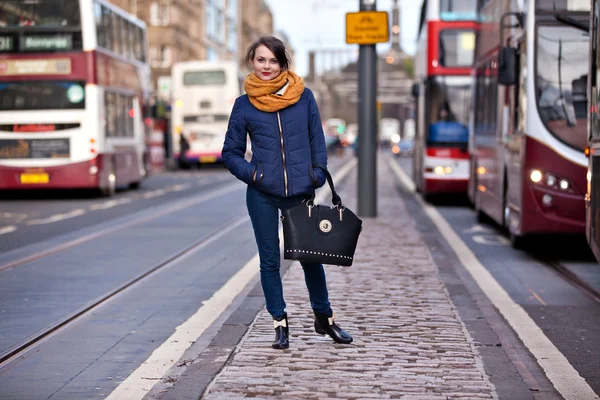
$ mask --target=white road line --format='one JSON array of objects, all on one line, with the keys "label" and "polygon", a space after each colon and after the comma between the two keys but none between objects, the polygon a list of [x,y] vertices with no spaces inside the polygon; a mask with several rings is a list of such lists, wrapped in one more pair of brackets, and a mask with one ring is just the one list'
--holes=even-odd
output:
[{"label": "white road line", "polygon": [[26,225],[39,225],[52,223],[67,219],[72,218],[86,214],[86,211],[83,209],[76,209],[67,213],[56,214],[46,218],[38,219],[31,220],[26,223]]},{"label": "white road line", "polygon": [[146,199],[157,197],[166,194],[166,191],[163,189],[160,189],[152,191],[145,193],[144,193],[142,197]]},{"label": "white road line", "polygon": [[[117,400],[126,399],[130,400],[141,399],[150,391],[157,381],[161,380],[169,370],[181,357],[190,345],[199,338],[208,327],[222,314],[235,298],[258,273],[259,256],[257,254],[248,262],[200,307],[195,314],[175,329],[175,331],[161,346],[154,350],[150,357],[143,363],[112,392],[106,399],[111,400]],[[339,171],[334,178],[334,182],[343,178],[358,162],[355,157]],[[322,202],[331,193],[328,185],[319,192],[315,202]],[[280,238],[283,231],[280,229]]]},{"label": "white road line", "polygon": [[187,183],[183,184],[177,184],[173,186],[172,185],[171,191],[175,191],[176,192],[185,190],[193,186],[191,183]]},{"label": "white road line", "polygon": [[103,210],[111,208],[120,205],[129,203],[133,201],[133,199],[131,198],[126,197],[121,199],[115,200],[110,200],[102,203],[94,204],[93,204],[89,206],[89,210]]},{"label": "white road line", "polygon": [[[415,196],[416,199],[450,245],[461,262],[482,290],[515,331],[528,349],[535,357],[554,386],[566,400],[598,400],[599,398],[587,383],[563,355],[546,336],[522,307],[513,301],[511,297],[480,262],[474,254],[436,209],[423,201],[419,196]],[[414,184],[401,168],[391,159],[390,166],[407,189],[414,193]]]},{"label": "white road line", "polygon": [[17,230],[17,227],[13,225],[9,226],[0,227],[0,235],[9,233],[13,232]]}]

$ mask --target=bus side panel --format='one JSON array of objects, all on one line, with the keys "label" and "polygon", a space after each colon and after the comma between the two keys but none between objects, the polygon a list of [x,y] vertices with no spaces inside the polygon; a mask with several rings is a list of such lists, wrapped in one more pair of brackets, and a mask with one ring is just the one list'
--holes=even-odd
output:
[{"label": "bus side panel", "polygon": [[[99,175],[90,174],[90,168],[97,165],[97,158],[92,160],[57,166],[30,168],[32,167],[22,167],[0,166],[0,189],[6,190],[21,189],[62,188],[66,189],[77,188],[95,188],[99,187]],[[26,177],[39,177],[35,179],[47,179],[47,183],[25,183]]]}]

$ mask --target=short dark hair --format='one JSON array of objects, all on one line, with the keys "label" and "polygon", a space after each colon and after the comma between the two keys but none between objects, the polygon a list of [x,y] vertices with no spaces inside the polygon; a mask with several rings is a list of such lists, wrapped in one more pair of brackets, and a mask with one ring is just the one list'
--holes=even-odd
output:
[{"label": "short dark hair", "polygon": [[288,70],[291,64],[291,59],[284,43],[279,39],[273,36],[262,36],[251,45],[248,49],[246,56],[246,62],[249,66],[251,64],[254,58],[256,50],[259,46],[263,45],[269,49],[275,56],[282,70]]}]

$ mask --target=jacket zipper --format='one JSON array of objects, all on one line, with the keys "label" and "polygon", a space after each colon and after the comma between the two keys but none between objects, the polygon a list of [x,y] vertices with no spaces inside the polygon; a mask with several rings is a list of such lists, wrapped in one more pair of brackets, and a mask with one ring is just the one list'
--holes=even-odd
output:
[{"label": "jacket zipper", "polygon": [[284,145],[284,140],[281,122],[280,118],[280,114],[281,113],[277,112],[277,116],[279,129],[280,133],[280,138],[282,157],[283,162],[284,182],[285,197],[289,196],[288,195],[288,181],[287,176],[286,163]]}]

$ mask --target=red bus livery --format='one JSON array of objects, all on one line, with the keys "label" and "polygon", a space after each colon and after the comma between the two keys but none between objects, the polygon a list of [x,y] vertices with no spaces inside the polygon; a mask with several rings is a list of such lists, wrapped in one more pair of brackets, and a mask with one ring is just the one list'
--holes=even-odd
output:
[{"label": "red bus livery", "polygon": [[584,197],[587,160],[584,152],[587,142],[587,89],[589,38],[577,25],[588,24],[590,5],[586,0],[510,2],[502,0],[488,0],[482,2],[480,11],[482,24],[476,47],[475,76],[471,122],[473,133],[471,142],[472,168],[469,194],[473,201],[479,218],[486,215],[507,228],[514,247],[519,247],[529,234],[552,233],[583,233],[585,225]]},{"label": "red bus livery", "polygon": [[8,0],[0,3],[0,189],[55,188],[96,188],[108,196],[119,186],[136,187],[149,172],[148,159],[145,142],[148,128],[144,122],[150,87],[149,67],[146,60],[146,28],[144,23],[103,0],[73,0],[69,1],[41,0],[30,2]]}]

